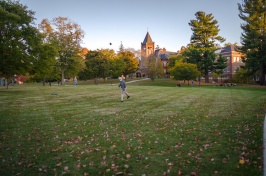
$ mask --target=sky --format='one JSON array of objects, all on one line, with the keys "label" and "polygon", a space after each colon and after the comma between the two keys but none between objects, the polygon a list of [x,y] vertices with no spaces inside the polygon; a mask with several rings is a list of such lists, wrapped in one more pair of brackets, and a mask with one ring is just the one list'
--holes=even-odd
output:
[{"label": "sky", "polygon": [[45,18],[51,20],[56,17],[67,17],[74,22],[80,25],[85,34],[82,45],[90,50],[103,49],[113,49],[118,52],[121,42],[125,48],[133,48],[138,51],[148,31],[156,46],[167,49],[165,50],[176,52],[183,46],[189,45],[192,32],[188,23],[192,20],[196,20],[195,13],[199,11],[203,11],[207,14],[212,14],[216,21],[217,19],[220,31],[218,34],[226,39],[222,46],[227,42],[240,44],[240,38],[242,30],[240,26],[243,22],[239,17],[238,3],[242,3],[242,0],[20,0],[20,3],[27,6],[29,10],[35,11],[35,21],[36,27]]}]

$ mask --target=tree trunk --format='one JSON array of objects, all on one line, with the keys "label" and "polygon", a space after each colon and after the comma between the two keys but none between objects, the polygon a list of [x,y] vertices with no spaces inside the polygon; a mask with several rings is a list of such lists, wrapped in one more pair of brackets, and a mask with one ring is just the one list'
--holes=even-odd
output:
[{"label": "tree trunk", "polygon": [[63,69],[61,76],[61,85],[64,85],[64,71]]},{"label": "tree trunk", "polygon": [[206,73],[205,74],[205,83],[209,83],[209,76],[208,72]]},{"label": "tree trunk", "polygon": [[265,80],[266,68],[266,64],[263,62],[261,62],[260,65],[260,72],[259,79],[260,85],[265,85]]}]

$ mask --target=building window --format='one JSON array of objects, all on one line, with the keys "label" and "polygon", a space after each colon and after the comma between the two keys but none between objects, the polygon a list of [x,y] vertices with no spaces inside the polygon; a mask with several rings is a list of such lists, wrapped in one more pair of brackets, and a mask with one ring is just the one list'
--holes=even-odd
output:
[{"label": "building window", "polygon": [[234,61],[233,59],[234,63],[237,62],[237,57],[233,57]]},{"label": "building window", "polygon": [[234,66],[234,71],[235,73],[238,67],[236,66]]},{"label": "building window", "polygon": [[230,66],[227,66],[224,70],[224,72],[230,72]]},{"label": "building window", "polygon": [[230,57],[227,57],[227,63],[231,62],[230,61]]}]

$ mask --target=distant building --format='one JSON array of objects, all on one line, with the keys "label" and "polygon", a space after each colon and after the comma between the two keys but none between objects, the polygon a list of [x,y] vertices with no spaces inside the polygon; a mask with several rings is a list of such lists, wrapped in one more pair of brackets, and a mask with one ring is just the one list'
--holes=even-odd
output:
[{"label": "distant building", "polygon": [[167,52],[165,48],[161,49],[156,49],[155,52],[156,58],[161,60],[163,64],[164,74],[165,72],[165,77],[169,78],[170,76],[170,74],[167,67],[170,55],[171,57],[171,55],[175,55],[179,54],[176,52],[168,51]]},{"label": "distant building", "polygon": [[148,67],[147,64],[146,60],[149,56],[154,55],[155,55],[157,59],[159,59],[163,62],[163,66],[165,75],[165,77],[169,77],[170,75],[167,69],[167,65],[169,57],[169,56],[179,54],[176,52],[166,51],[166,49],[164,47],[163,49],[157,48],[155,50],[155,41],[154,43],[149,33],[148,31],[142,43],[141,44],[141,56],[140,60],[139,67],[138,71],[136,73],[136,77],[145,77],[149,76],[147,72]]},{"label": "distant building", "polygon": [[141,44],[141,57],[139,63],[139,68],[137,72],[136,73],[136,77],[144,77],[148,76],[147,73],[148,66],[147,65],[146,60],[150,55],[154,54],[154,43],[151,38],[149,33],[148,31],[142,43]]},{"label": "distant building", "polygon": [[227,59],[227,66],[223,71],[222,79],[232,79],[234,76],[238,68],[245,65],[242,61],[241,57],[243,54],[241,52],[237,51],[237,46],[233,45],[231,45],[229,46],[223,47],[217,50],[216,53],[216,54],[220,54]]}]

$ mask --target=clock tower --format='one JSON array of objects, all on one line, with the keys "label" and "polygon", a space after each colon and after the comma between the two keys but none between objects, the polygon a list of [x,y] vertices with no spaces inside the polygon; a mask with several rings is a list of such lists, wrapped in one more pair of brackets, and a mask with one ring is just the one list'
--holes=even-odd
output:
[{"label": "clock tower", "polygon": [[154,54],[154,43],[151,38],[149,33],[148,31],[144,39],[144,40],[141,44],[141,56],[142,58],[146,58],[152,54]]},{"label": "clock tower", "polygon": [[147,65],[147,61],[146,61],[149,56],[154,54],[155,49],[154,46],[154,42],[153,42],[149,33],[148,31],[144,39],[144,40],[141,44],[141,58],[139,66],[139,71],[137,73],[137,77],[143,77],[148,76],[147,74],[147,70],[148,66]]}]

